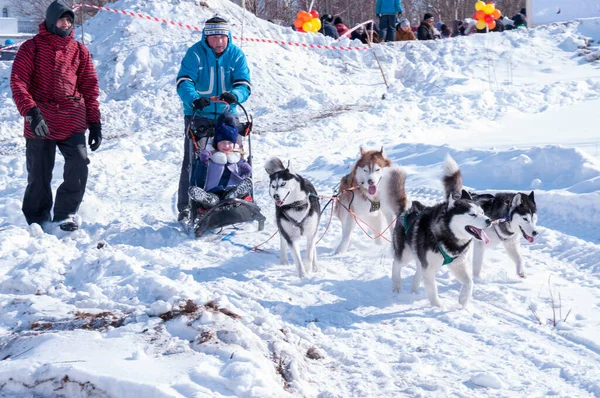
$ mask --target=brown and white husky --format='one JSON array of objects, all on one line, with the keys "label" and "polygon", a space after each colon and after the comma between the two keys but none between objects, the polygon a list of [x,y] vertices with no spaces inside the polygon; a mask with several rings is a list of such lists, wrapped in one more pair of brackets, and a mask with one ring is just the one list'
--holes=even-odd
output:
[{"label": "brown and white husky", "polygon": [[[396,216],[405,210],[407,200],[404,187],[406,178],[406,174],[401,168],[394,166],[384,152],[383,147],[379,150],[365,150],[360,146],[360,156],[349,174],[342,178],[339,187],[340,196],[335,209],[335,213],[342,223],[342,239],[335,251],[335,254],[340,254],[345,252],[349,246],[351,234],[357,224],[353,215],[349,213],[348,209],[352,211],[358,218],[368,224],[372,229],[362,225],[372,236],[379,234],[392,222]],[[375,240],[379,244],[383,243],[383,238],[381,237]]]}]

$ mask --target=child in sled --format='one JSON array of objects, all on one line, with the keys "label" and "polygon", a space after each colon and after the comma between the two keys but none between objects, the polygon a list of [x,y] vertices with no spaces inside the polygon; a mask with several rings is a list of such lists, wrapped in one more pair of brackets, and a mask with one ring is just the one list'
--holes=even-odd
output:
[{"label": "child in sled", "polygon": [[189,189],[189,197],[204,208],[211,208],[217,205],[221,200],[237,198],[244,199],[250,194],[252,187],[250,164],[241,157],[241,152],[235,148],[239,133],[237,119],[230,113],[223,113],[217,120],[214,131],[213,150],[206,148],[199,153],[200,170],[198,180],[203,187],[193,185]]}]

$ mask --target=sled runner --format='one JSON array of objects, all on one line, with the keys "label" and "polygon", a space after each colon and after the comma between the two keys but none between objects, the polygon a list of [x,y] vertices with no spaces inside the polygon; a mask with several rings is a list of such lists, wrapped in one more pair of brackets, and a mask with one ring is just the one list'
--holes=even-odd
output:
[{"label": "sled runner", "polygon": [[[213,207],[205,209],[193,200],[189,199],[190,213],[188,225],[188,230],[193,232],[196,237],[200,237],[207,232],[218,233],[224,227],[242,223],[258,221],[258,231],[264,230],[265,217],[254,201],[253,188],[249,195],[242,199],[237,198],[223,199]],[[200,152],[206,148],[214,135],[215,121],[192,117],[188,130],[191,144],[189,148],[190,154],[190,186],[197,186],[203,188],[202,184],[206,173],[206,166],[200,162]],[[245,122],[239,122],[238,150],[243,152],[246,139],[248,146],[248,156],[246,160],[252,166],[251,138],[252,126],[252,119],[242,105],[237,103],[237,107],[242,110],[246,120]]]}]

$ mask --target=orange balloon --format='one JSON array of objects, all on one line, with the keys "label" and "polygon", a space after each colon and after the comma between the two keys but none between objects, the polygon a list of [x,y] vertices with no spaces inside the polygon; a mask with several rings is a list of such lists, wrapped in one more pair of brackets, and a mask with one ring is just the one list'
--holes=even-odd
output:
[{"label": "orange balloon", "polygon": [[479,20],[484,19],[485,15],[486,15],[484,11],[482,10],[480,10],[475,12],[474,17],[475,20]]},{"label": "orange balloon", "polygon": [[489,30],[493,30],[496,26],[496,22],[494,21],[492,21],[487,24],[487,25],[489,29]]},{"label": "orange balloon", "polygon": [[302,15],[301,18],[304,23],[309,22],[313,19],[313,16],[309,13],[305,11],[302,11]]},{"label": "orange balloon", "polygon": [[303,22],[300,18],[297,18],[294,23],[294,25],[297,29],[302,28]]},{"label": "orange balloon", "polygon": [[502,15],[500,11],[497,9],[495,9],[493,13],[492,14],[492,15],[494,19],[495,20],[500,19]]}]

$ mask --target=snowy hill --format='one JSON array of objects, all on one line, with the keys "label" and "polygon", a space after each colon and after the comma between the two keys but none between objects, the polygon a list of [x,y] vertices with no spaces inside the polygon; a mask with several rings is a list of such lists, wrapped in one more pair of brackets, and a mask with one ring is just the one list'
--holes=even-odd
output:
[{"label": "snowy hill", "polygon": [[[246,107],[256,116],[253,142],[256,198],[268,219],[265,230],[257,233],[255,224],[195,241],[181,231],[176,220],[175,201],[183,144],[182,108],[175,91],[175,76],[184,53],[200,36],[190,31],[102,11],[85,26],[86,39],[99,73],[105,140],[99,151],[92,153],[88,189],[80,210],[84,229],[71,234],[44,234],[38,226],[27,226],[20,210],[26,179],[21,121],[9,93],[10,62],[0,65],[0,396],[137,397],[305,396],[310,398],[404,396],[432,397],[543,396],[579,397],[600,395],[600,313],[600,166],[596,115],[600,99],[600,65],[586,57],[597,49],[600,38],[600,19],[590,19],[524,30],[439,41],[379,45],[376,50],[390,86],[386,89],[371,51],[312,50],[271,44],[242,43],[252,71],[253,93]],[[463,311],[458,304],[459,284],[444,270],[438,277],[444,310],[432,308],[423,294],[409,294],[414,265],[403,270],[404,293],[391,293],[391,253],[387,246],[376,246],[357,229],[349,252],[337,257],[332,253],[342,234],[336,219],[317,248],[321,271],[307,280],[299,280],[292,266],[279,266],[277,237],[263,245],[267,252],[251,253],[248,248],[266,241],[276,228],[262,163],[272,155],[291,160],[295,169],[312,180],[320,194],[329,195],[356,158],[359,146],[384,147],[392,160],[406,169],[409,197],[431,203],[442,199],[440,177],[444,156],[449,152],[461,166],[467,187],[480,191],[536,189],[541,234],[533,245],[523,241],[527,279],[518,278],[507,255],[498,248],[487,253],[482,279],[476,281],[472,307]],[[326,44],[328,39],[299,34],[258,19],[225,0],[211,0],[209,8],[192,1],[121,0],[112,7],[198,25],[217,12],[231,19],[237,36],[259,37]],[[563,304],[554,327],[550,291]],[[60,183],[62,158],[57,156],[53,187]],[[323,214],[319,235],[325,230],[330,209]]]}]

